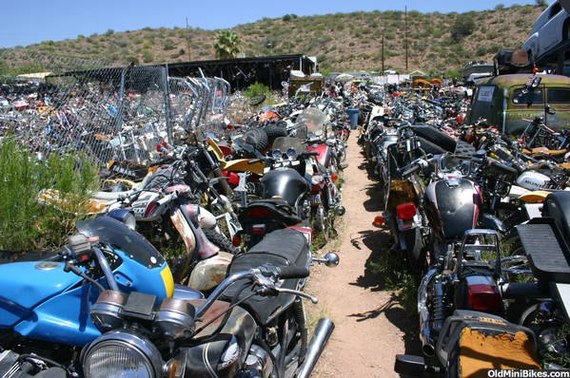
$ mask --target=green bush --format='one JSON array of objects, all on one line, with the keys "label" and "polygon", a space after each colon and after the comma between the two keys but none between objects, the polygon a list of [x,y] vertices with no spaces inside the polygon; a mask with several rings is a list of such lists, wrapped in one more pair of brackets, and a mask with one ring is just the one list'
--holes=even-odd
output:
[{"label": "green bush", "polygon": [[473,19],[470,15],[466,14],[460,14],[456,19],[451,29],[451,37],[454,42],[459,42],[465,37],[471,34],[475,29],[475,23]]},{"label": "green bush", "polygon": [[248,87],[244,92],[244,94],[247,98],[252,99],[258,97],[264,96],[268,97],[271,93],[270,89],[266,85],[262,83],[256,82]]},{"label": "green bush", "polygon": [[[55,154],[43,161],[37,160],[32,152],[16,144],[12,138],[8,137],[0,144],[0,171],[2,175],[0,182],[0,227],[0,250],[19,251],[46,249],[51,249],[63,244],[67,235],[73,231],[74,224],[80,217],[82,205],[92,191],[98,188],[97,169],[84,158],[70,155],[59,156]],[[38,196],[43,188],[56,190],[61,201],[61,206],[51,206],[40,203]]]}]

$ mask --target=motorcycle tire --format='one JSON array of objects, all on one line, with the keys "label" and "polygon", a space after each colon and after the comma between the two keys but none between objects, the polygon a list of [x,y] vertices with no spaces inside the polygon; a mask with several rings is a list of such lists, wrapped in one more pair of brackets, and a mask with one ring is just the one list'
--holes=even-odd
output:
[{"label": "motorcycle tire", "polygon": [[450,136],[436,128],[428,125],[413,125],[412,128],[415,134],[423,139],[428,141],[444,150],[448,152],[454,152],[456,147],[456,141]]},{"label": "motorcycle tire", "polygon": [[243,139],[245,143],[249,144],[254,147],[258,151],[264,151],[268,146],[268,136],[266,132],[262,129],[253,129],[248,131],[244,134]]},{"label": "motorcycle tire", "polygon": [[239,248],[235,247],[224,235],[218,232],[214,229],[206,229],[202,229],[208,240],[221,249],[235,255],[239,254],[241,252]]}]

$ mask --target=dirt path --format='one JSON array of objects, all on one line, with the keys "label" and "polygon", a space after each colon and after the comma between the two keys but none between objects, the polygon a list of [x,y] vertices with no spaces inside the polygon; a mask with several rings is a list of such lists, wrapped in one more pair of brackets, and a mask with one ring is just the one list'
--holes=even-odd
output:
[{"label": "dirt path", "polygon": [[314,377],[385,377],[396,376],[393,370],[395,354],[409,352],[412,344],[410,339],[415,333],[415,321],[394,300],[393,293],[383,289],[380,276],[372,269],[371,265],[382,251],[389,247],[391,240],[387,232],[373,227],[372,222],[381,209],[381,195],[375,182],[368,177],[365,160],[356,141],[357,133],[353,132],[349,141],[347,161],[349,165],[345,171],[345,183],[343,189],[343,203],[347,210],[339,227],[338,243],[334,246],[339,250],[341,258],[340,266],[334,269],[321,268],[316,272],[307,290],[319,297],[318,309],[312,309],[311,317],[330,316],[335,323],[336,328],[317,366]]}]

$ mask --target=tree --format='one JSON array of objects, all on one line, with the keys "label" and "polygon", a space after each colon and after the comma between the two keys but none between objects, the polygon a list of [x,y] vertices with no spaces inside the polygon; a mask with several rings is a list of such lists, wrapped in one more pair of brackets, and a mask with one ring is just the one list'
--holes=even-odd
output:
[{"label": "tree", "polygon": [[235,58],[241,49],[240,44],[241,42],[239,36],[234,32],[230,30],[221,30],[216,35],[216,42],[214,46],[215,47],[216,55],[219,59],[231,59]]},{"label": "tree", "polygon": [[546,7],[547,5],[547,4],[546,0],[536,0],[536,4],[537,6],[543,8],[541,7]]},{"label": "tree", "polygon": [[467,14],[461,14],[456,18],[454,23],[451,29],[451,37],[454,42],[459,42],[465,37],[473,33],[475,29],[475,22],[472,17]]}]

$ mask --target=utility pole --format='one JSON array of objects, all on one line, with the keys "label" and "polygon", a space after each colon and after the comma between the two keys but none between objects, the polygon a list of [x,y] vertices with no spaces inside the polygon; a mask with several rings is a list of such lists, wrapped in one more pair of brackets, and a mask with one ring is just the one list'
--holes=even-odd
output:
[{"label": "utility pole", "polygon": [[405,61],[406,73],[408,73],[408,33],[407,14],[407,4],[405,7]]},{"label": "utility pole", "polygon": [[188,60],[189,61],[191,61],[191,57],[190,40],[190,32],[189,28],[188,17],[186,17],[186,24],[187,42]]},{"label": "utility pole", "polygon": [[384,41],[385,28],[383,26],[382,30],[381,45],[381,55],[382,71],[382,75],[384,75],[385,70],[385,66]]}]

